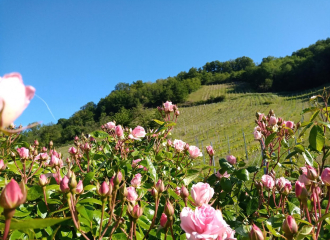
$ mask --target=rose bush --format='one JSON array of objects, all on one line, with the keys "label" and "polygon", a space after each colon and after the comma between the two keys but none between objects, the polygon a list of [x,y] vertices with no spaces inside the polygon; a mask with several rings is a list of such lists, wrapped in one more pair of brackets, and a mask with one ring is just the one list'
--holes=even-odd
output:
[{"label": "rose bush", "polygon": [[[327,138],[327,131],[330,127],[328,109],[329,92],[311,99],[313,107],[303,111],[312,115],[308,122],[294,124],[292,121],[276,117],[272,110],[267,114],[257,113],[256,124],[253,133],[262,148],[260,166],[251,165],[245,160],[231,155],[218,160],[218,164],[214,168],[213,161],[215,151],[210,145],[205,148],[209,158],[208,164],[203,164],[200,158],[201,150],[178,139],[171,140],[171,133],[180,115],[177,106],[168,101],[158,109],[164,120],[154,120],[159,125],[157,129],[146,130],[139,125],[132,130],[112,122],[104,124],[100,130],[92,132],[88,138],[84,135],[74,137],[74,146],[68,147],[69,158],[64,159],[50,141],[49,146],[39,146],[38,140],[31,144],[20,141],[20,131],[7,131],[12,127],[3,124],[0,145],[0,185],[1,189],[0,210],[4,214],[0,219],[1,231],[4,239],[105,239],[199,239],[203,240],[264,239],[330,239],[329,212],[330,167],[326,161],[330,154],[330,149]],[[11,105],[5,103],[1,117],[8,123],[14,120],[9,110],[4,109]],[[303,136],[309,132],[308,142],[303,142]],[[7,99],[7,95],[0,92],[0,99]],[[26,100],[26,92],[21,91],[20,96]]]}]

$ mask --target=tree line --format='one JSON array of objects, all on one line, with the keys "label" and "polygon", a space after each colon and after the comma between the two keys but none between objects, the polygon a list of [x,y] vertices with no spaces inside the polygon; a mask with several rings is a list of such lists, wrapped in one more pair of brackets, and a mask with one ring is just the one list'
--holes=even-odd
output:
[{"label": "tree line", "polygon": [[263,58],[261,63],[257,64],[250,58],[245,56],[224,62],[216,61],[208,62],[200,68],[191,67],[188,72],[182,71],[175,76],[164,79],[159,79],[154,82],[144,82],[140,80],[136,81],[131,84],[119,82],[112,92],[97,103],[89,102],[83,106],[68,119],[60,118],[56,124],[39,125],[22,133],[23,140],[31,142],[36,138],[45,146],[51,139],[57,145],[65,144],[72,141],[73,137],[82,133],[88,133],[98,128],[106,122],[112,121],[125,126],[132,127],[139,125],[149,128],[155,127],[151,119],[160,118],[157,110],[151,111],[147,108],[155,108],[167,100],[177,103],[184,103],[189,94],[197,90],[203,85],[242,81],[247,83],[258,92],[273,91],[293,91],[311,88],[330,82],[330,38],[328,38],[292,53],[292,55],[278,58],[270,56]]}]

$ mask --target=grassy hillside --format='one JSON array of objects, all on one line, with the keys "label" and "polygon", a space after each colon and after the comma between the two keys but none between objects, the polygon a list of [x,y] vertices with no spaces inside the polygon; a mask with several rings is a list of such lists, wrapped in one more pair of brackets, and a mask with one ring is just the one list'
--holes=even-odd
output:
[{"label": "grassy hillside", "polygon": [[[321,92],[323,88],[312,89],[308,91],[291,93],[253,93],[248,86],[231,84],[221,84],[217,85],[204,86],[199,90],[190,95],[188,101],[192,102],[202,100],[204,101],[211,96],[225,95],[225,101],[217,103],[181,108],[180,109],[181,114],[177,125],[172,136],[173,139],[181,139],[192,145],[196,145],[204,150],[206,145],[212,144],[214,148],[217,152],[215,157],[223,157],[229,154],[246,158],[246,153],[250,164],[256,164],[260,159],[260,147],[258,142],[254,140],[252,132],[254,127],[255,115],[257,111],[267,114],[271,108],[274,110],[277,117],[281,117],[285,120],[291,120],[296,123],[303,120],[303,116],[300,114],[303,109],[309,106],[309,98],[317,93]],[[246,144],[246,150],[245,152],[244,135]]]}]

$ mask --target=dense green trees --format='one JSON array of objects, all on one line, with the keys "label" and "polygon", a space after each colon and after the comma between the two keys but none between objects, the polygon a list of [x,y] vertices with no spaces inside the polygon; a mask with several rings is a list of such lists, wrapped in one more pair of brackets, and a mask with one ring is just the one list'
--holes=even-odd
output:
[{"label": "dense green trees", "polygon": [[175,76],[164,79],[159,79],[154,82],[145,82],[138,80],[130,84],[121,82],[116,85],[114,90],[107,96],[101,99],[97,104],[90,102],[83,106],[68,119],[59,119],[57,124],[51,124],[35,127],[23,133],[23,137],[30,142],[37,137],[45,144],[51,140],[57,144],[62,144],[72,140],[74,136],[83,133],[88,133],[105,123],[114,120],[119,124],[132,127],[139,125],[152,128],[154,124],[148,119],[157,118],[157,111],[147,111],[146,108],[154,108],[160,105],[167,100],[177,103],[181,103],[185,102],[189,94],[199,89],[202,85],[228,82],[243,81],[248,83],[258,91],[288,91],[304,89],[318,86],[325,83],[330,82],[330,37],[329,39],[318,41],[307,48],[300,49],[289,56],[278,58],[270,56],[263,58],[260,64],[256,65],[251,58],[244,56],[236,59],[223,62],[217,61],[208,62],[202,67],[198,69],[194,67],[190,68],[188,72],[182,71]]}]

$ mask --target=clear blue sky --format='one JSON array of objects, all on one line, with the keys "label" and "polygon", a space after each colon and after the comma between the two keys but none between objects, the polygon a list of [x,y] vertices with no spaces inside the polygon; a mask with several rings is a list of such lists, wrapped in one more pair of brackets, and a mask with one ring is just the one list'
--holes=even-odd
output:
[{"label": "clear blue sky", "polygon": [[38,0],[0,0],[0,76],[15,71],[21,73],[25,84],[35,86],[37,95],[47,102],[56,119],[55,121],[44,104],[37,96],[32,100],[28,108],[15,123],[24,125],[36,121],[41,121],[46,124],[51,122],[56,123],[59,118],[68,118],[88,102],[92,101],[96,103],[111,92],[119,81],[130,83],[137,80],[151,81],[176,75],[181,71],[187,71],[192,67],[201,67],[207,62],[215,60],[225,61],[246,55],[257,62],[270,55],[277,57],[289,55],[294,51],[314,43],[318,40],[330,37],[330,1],[276,0],[249,0],[206,1],[196,0],[185,1],[173,0],[149,0],[121,1],[81,0],[58,0],[54,1]]}]

